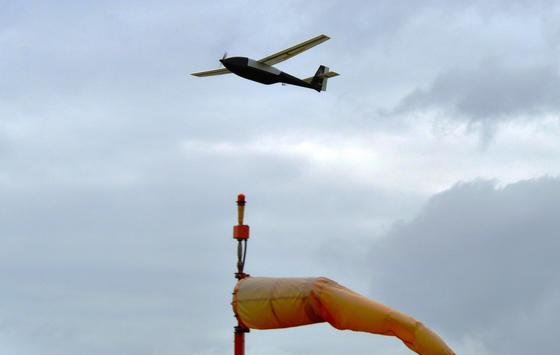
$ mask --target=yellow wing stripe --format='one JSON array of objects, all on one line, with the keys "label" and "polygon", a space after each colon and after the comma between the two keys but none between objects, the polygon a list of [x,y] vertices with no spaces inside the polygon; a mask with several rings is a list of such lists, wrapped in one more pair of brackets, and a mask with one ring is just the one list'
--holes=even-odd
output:
[{"label": "yellow wing stripe", "polygon": [[322,34],[320,35],[296,45],[289,48],[273,54],[259,60],[257,61],[268,65],[273,65],[288,59],[321,43],[330,39],[327,35]]},{"label": "yellow wing stripe", "polygon": [[227,74],[232,73],[226,68],[219,68],[221,69],[217,69],[199,72],[193,73],[191,73],[191,75],[199,77],[203,77],[219,75]]}]

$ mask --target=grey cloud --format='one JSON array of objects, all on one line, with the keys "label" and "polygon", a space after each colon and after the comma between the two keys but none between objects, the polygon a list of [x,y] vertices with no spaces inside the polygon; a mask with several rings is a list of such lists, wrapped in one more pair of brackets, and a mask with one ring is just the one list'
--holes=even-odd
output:
[{"label": "grey cloud", "polygon": [[[557,255],[560,245],[558,234],[560,227],[557,212],[560,199],[560,180],[553,178],[519,182],[497,190],[492,183],[484,181],[460,184],[432,198],[417,218],[409,222],[398,225],[382,240],[375,244],[370,255],[372,269],[375,274],[373,294],[381,294],[386,302],[407,311],[456,339],[469,336],[481,339],[492,354],[524,354],[535,352],[542,354],[556,354],[560,349],[556,341],[555,321],[550,314],[560,315],[557,299],[560,289],[559,264]],[[503,340],[515,338],[514,342]]]},{"label": "grey cloud", "polygon": [[[0,84],[0,275],[5,284],[0,309],[0,354],[185,354],[222,354],[230,351],[233,320],[229,305],[235,249],[231,239],[235,194],[241,190],[249,196],[247,219],[253,230],[248,261],[249,272],[264,275],[328,275],[350,286],[364,279],[363,273],[352,272],[356,261],[385,224],[413,215],[424,195],[386,191],[375,186],[375,176],[364,186],[311,166],[307,161],[273,152],[261,153],[235,151],[235,144],[268,137],[313,140],[330,132],[355,138],[371,128],[364,119],[354,128],[355,113],[371,103],[371,97],[390,88],[401,96],[403,88],[411,88],[410,64],[425,65],[431,57],[418,64],[411,42],[424,50],[422,19],[434,26],[431,33],[439,34],[450,22],[444,2],[408,3],[284,2],[280,5],[234,2],[210,4],[187,2],[143,3],[101,2],[90,4],[62,1],[49,4],[7,1],[0,5],[0,65],[3,69]],[[231,76],[203,79],[188,77],[188,72],[213,67],[225,49],[232,54],[262,55],[323,31],[334,39],[282,66],[297,75],[311,74],[319,61],[342,73],[324,94],[280,86],[267,87]],[[294,330],[286,341],[288,353],[295,353],[304,341],[309,352],[324,353],[330,345],[319,348],[315,340],[326,334]],[[558,305],[548,298],[539,306],[540,322],[548,325],[547,312]],[[279,348],[273,334],[268,338],[255,331],[254,340],[263,339],[271,353]],[[223,154],[203,147],[225,142],[234,148]],[[184,149],[184,142],[202,142],[199,150]],[[366,337],[361,354],[371,353],[371,337]],[[399,126],[390,133],[406,135]],[[448,39],[434,42],[445,48]],[[329,349],[345,349],[343,342]],[[340,92],[353,99],[341,101]],[[456,4],[458,17],[465,8]],[[440,69],[442,62],[434,60],[432,65]],[[308,340],[297,334],[314,334]]]},{"label": "grey cloud", "polygon": [[442,112],[447,117],[467,120],[471,122],[489,122],[515,119],[520,116],[538,116],[543,114],[560,112],[560,76],[556,65],[534,65],[526,67],[516,68],[492,61],[488,61],[473,69],[456,68],[445,72],[438,76],[428,88],[415,90],[402,99],[395,112],[408,113],[424,110],[433,110]]},{"label": "grey cloud", "polygon": [[[154,353],[179,354],[187,350],[192,353],[223,353],[229,350],[233,320],[229,304],[235,253],[230,227],[235,221],[234,195],[241,190],[248,195],[247,221],[253,228],[247,272],[264,275],[322,274],[324,270],[315,256],[324,241],[352,231],[351,237],[365,237],[371,229],[354,227],[359,222],[372,220],[368,211],[389,220],[402,213],[408,199],[369,187],[328,179],[319,182],[313,175],[314,171],[302,161],[271,154],[236,153],[226,154],[210,151],[175,150],[173,145],[155,145],[156,150],[133,148],[135,153],[125,150],[100,156],[86,149],[76,157],[49,153],[50,164],[38,164],[42,155],[27,155],[25,161],[11,158],[3,168],[11,176],[10,183],[0,187],[0,233],[2,237],[0,272],[5,288],[1,305],[0,338],[20,351],[47,354],[66,352],[87,354]],[[121,180],[122,175],[134,178]]]}]

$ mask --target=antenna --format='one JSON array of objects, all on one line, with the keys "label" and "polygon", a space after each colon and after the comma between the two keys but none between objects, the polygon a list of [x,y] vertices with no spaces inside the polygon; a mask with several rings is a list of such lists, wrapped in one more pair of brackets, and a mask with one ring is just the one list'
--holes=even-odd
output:
[{"label": "antenna", "polygon": [[[246,203],[245,195],[241,193],[237,195],[238,224],[233,226],[233,238],[237,240],[237,271],[235,274],[235,279],[240,280],[249,276],[249,274],[244,273],[244,268],[247,250],[247,242],[249,238],[249,226],[243,224],[244,216],[244,211]],[[234,355],[245,355],[245,344],[244,339],[245,333],[249,332],[249,329],[238,320],[238,324],[234,328]]]}]

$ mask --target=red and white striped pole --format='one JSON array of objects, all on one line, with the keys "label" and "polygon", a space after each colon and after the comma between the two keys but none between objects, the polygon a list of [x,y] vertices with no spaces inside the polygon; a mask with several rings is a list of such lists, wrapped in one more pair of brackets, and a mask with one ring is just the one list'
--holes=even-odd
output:
[{"label": "red and white striped pole", "polygon": [[[237,240],[238,244],[237,249],[237,254],[238,258],[237,263],[237,272],[235,273],[235,277],[238,281],[250,275],[244,273],[244,267],[247,248],[247,241],[249,238],[249,226],[243,224],[244,214],[244,210],[246,202],[244,194],[239,194],[237,199],[238,215],[238,224],[233,227],[233,238]],[[245,355],[245,333],[249,332],[249,329],[238,320],[238,324],[234,328],[234,355]]]}]

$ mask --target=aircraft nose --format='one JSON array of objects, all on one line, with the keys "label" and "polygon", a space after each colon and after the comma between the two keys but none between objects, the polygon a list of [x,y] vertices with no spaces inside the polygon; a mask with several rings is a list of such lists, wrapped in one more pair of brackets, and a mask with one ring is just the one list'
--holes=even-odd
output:
[{"label": "aircraft nose", "polygon": [[229,69],[234,68],[243,67],[247,65],[247,58],[239,57],[230,57],[228,58],[223,58],[219,60],[222,64],[225,67]]},{"label": "aircraft nose", "polygon": [[235,61],[230,58],[223,58],[219,60],[222,65],[227,68],[229,68],[233,65],[234,66],[236,64]]}]

